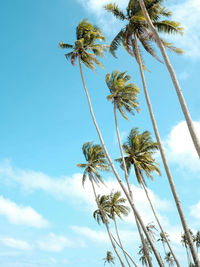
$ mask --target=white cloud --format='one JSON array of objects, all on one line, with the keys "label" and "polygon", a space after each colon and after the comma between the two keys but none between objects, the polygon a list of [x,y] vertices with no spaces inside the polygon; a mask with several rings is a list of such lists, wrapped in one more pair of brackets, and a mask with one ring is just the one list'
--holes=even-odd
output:
[{"label": "white cloud", "polygon": [[[200,166],[199,161],[196,150],[195,149],[185,121],[182,121],[172,128],[172,129],[166,140],[164,142],[168,156],[169,160],[177,164],[182,168],[186,168],[192,170],[190,171],[196,172],[200,170]],[[200,122],[194,122],[194,124],[197,134],[200,133]]]},{"label": "white cloud", "polygon": [[73,231],[83,236],[96,242],[104,243],[108,243],[109,241],[109,239],[107,233],[104,231],[97,231],[93,230],[88,227],[73,226],[71,227]]},{"label": "white cloud", "polygon": [[198,0],[187,0],[185,1],[180,1],[176,4],[172,5],[169,5],[169,9],[173,11],[173,16],[174,20],[175,20],[181,23],[181,24],[184,28],[184,35],[179,37],[178,36],[174,36],[170,39],[176,44],[176,46],[180,47],[184,50],[184,54],[195,59],[200,57],[200,34],[199,30],[200,18],[199,13],[200,15],[200,1]]},{"label": "white cloud", "polygon": [[40,249],[45,251],[56,252],[60,252],[64,250],[65,248],[78,247],[76,246],[82,247],[86,246],[85,245],[83,241],[75,241],[77,242],[72,241],[68,238],[66,236],[56,235],[54,233],[50,233],[47,237],[41,240],[37,241],[37,244]]},{"label": "white cloud", "polygon": [[1,196],[0,197],[0,215],[5,216],[11,224],[20,224],[32,227],[39,228],[47,227],[49,223],[39,214],[33,209],[30,207],[25,207],[21,205],[17,205],[17,204],[8,199],[6,199]]},{"label": "white cloud", "polygon": [[5,238],[0,238],[0,242],[6,246],[12,248],[14,248],[20,250],[30,250],[31,248],[31,246],[26,242],[21,240],[17,240],[13,238],[9,237],[3,237]]},{"label": "white cloud", "polygon": [[190,207],[190,214],[195,218],[199,220],[200,220],[200,200],[198,203]]},{"label": "white cloud", "polygon": [[[20,185],[25,190],[29,192],[36,190],[42,190],[47,193],[52,195],[57,198],[64,199],[68,198],[69,200],[79,204],[83,207],[88,209],[90,212],[97,208],[95,203],[93,191],[91,185],[89,181],[86,181],[84,188],[82,186],[82,174],[75,174],[71,177],[67,177],[53,178],[42,173],[35,172],[30,170],[26,171],[19,169],[13,168],[9,162],[0,164],[0,180],[8,180]],[[141,215],[145,215],[145,223],[149,223],[149,222],[154,220],[153,216],[144,192],[141,188],[132,185],[133,195],[134,193],[134,199],[136,203],[137,209],[140,210]],[[165,211],[166,212],[172,210],[172,205],[170,201],[163,199],[156,195],[149,189],[149,193],[156,210],[159,212]],[[122,191],[117,181],[112,178],[110,178],[105,182],[105,186],[103,185],[96,187],[97,194],[109,194],[111,190]],[[134,221],[134,219],[131,211],[131,214],[126,221],[132,224]],[[167,219],[164,215],[164,217],[160,215],[161,219],[166,225]],[[123,197],[125,195],[122,193]]]}]

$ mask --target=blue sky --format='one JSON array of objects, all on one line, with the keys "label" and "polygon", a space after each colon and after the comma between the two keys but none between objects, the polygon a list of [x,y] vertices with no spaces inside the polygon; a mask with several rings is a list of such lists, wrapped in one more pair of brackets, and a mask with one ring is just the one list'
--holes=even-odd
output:
[{"label": "blue sky", "polygon": [[[87,182],[83,190],[81,186],[81,171],[75,164],[84,162],[81,148],[83,143],[87,141],[99,142],[89,112],[80,77],[78,66],[74,67],[64,58],[64,51],[57,46],[60,40],[72,44],[75,39],[75,28],[84,17],[100,26],[109,42],[120,27],[111,15],[103,13],[102,6],[109,1],[103,0],[74,0],[34,0],[8,0],[2,2],[0,19],[2,25],[0,46],[1,60],[0,68],[1,76],[0,121],[0,255],[2,267],[71,266],[84,267],[102,266],[106,251],[111,248],[103,226],[99,227],[92,217],[92,213],[96,207],[90,186]],[[191,142],[177,98],[165,66],[144,54],[146,65],[152,73],[145,73],[154,112],[180,198],[190,226],[194,231],[200,229],[200,200],[199,196],[200,166]],[[109,92],[104,81],[106,73],[114,70],[127,71],[141,90],[139,97],[141,113],[131,117],[129,122],[119,117],[120,132],[124,141],[132,127],[139,127],[140,131],[149,130],[154,135],[145,103],[137,64],[120,47],[117,60],[107,53],[106,58],[102,60],[105,70],[97,68],[96,74],[84,67],[84,74],[96,117],[102,132],[104,140],[113,159],[119,156],[117,141],[115,132],[112,105],[105,99]],[[182,0],[165,3],[174,13],[174,18],[182,23],[186,34],[182,37],[171,36],[169,40],[185,50],[184,56],[169,55],[180,82],[182,90],[198,132],[200,132],[200,124],[199,107],[200,97],[198,86],[200,63],[200,36],[198,28],[199,22],[200,4],[198,0]],[[166,230],[181,261],[181,266],[186,266],[185,252],[179,243],[181,228],[177,213],[159,155],[156,160],[161,164],[162,177],[155,177],[155,182],[148,182],[150,193]],[[131,214],[126,221],[120,223],[120,231],[126,248],[138,259],[137,253],[139,244],[134,221]],[[132,172],[133,188],[136,202],[146,223],[154,221],[142,191],[138,188]],[[111,173],[104,175],[107,187],[98,188],[98,192],[109,193],[111,189],[119,189],[113,175]],[[118,0],[119,5],[123,8],[127,2]]]}]

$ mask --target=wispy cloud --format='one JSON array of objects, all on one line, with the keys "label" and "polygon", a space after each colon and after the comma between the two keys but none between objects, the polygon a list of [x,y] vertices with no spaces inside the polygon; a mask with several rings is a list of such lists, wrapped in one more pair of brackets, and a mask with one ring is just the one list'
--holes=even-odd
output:
[{"label": "wispy cloud", "polygon": [[28,242],[22,240],[18,240],[11,237],[2,237],[4,238],[0,238],[0,242],[4,245],[8,247],[13,248],[19,250],[30,250],[32,248]]},{"label": "wispy cloud", "polygon": [[77,247],[77,243],[78,245],[78,247],[84,247],[85,245],[86,244],[82,241],[76,242],[69,239],[68,237],[60,235],[57,235],[53,233],[50,233],[48,236],[36,242],[39,249],[46,251],[55,252],[60,252],[64,250],[66,248],[72,248]]},{"label": "wispy cloud", "polygon": [[38,213],[31,207],[25,207],[21,205],[18,205],[14,202],[1,196],[0,197],[0,215],[6,217],[10,223],[15,224],[20,224],[32,227],[39,228],[47,227],[50,223],[46,220]]},{"label": "wispy cloud", "polygon": [[[168,136],[164,142],[168,156],[169,160],[174,163],[178,164],[182,169],[188,169],[193,172],[199,172],[200,168],[199,160],[190,135],[185,121],[182,121],[173,127],[171,131]],[[194,122],[194,125],[197,133],[200,133],[200,122]]]},{"label": "wispy cloud", "polygon": [[[66,199],[66,197],[72,201],[82,203],[82,205],[87,206],[90,210],[94,210],[96,207],[93,191],[90,182],[87,180],[83,189],[82,184],[82,174],[75,174],[70,177],[63,176],[55,178],[47,175],[43,173],[30,170],[23,170],[18,168],[14,168],[10,163],[8,161],[0,163],[0,180],[9,182],[17,185],[23,188],[27,192],[31,192],[41,190],[53,196],[58,199]],[[132,190],[134,191],[135,201],[138,202],[138,207],[146,213],[146,215],[150,213],[148,203],[145,197],[143,190],[140,188],[132,185]],[[112,189],[116,191],[122,191],[117,181],[111,177],[105,182],[105,186],[103,185],[96,188],[98,194],[109,194]],[[162,199],[149,190],[153,202],[160,211],[171,210],[171,205],[170,201]]]}]

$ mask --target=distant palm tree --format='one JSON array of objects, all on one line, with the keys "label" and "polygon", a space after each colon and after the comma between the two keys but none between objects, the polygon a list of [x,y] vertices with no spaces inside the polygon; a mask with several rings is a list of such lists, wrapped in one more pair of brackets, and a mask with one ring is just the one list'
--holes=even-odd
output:
[{"label": "distant palm tree", "polygon": [[98,204],[98,209],[94,211],[93,216],[94,218],[97,222],[99,225],[101,222],[106,226],[107,232],[114,250],[122,266],[122,267],[126,267],[125,266],[117,249],[114,242],[112,237],[112,233],[111,232],[108,224],[109,224],[108,216],[109,212],[109,195],[101,195],[103,196],[98,195],[96,198],[96,200]]},{"label": "distant palm tree", "polygon": [[196,236],[195,234],[194,241],[196,245],[197,251],[198,254],[198,249],[200,246],[200,231],[197,231]]},{"label": "distant palm tree", "polygon": [[[191,253],[189,249],[189,244],[188,239],[186,233],[183,233],[181,236],[181,242],[184,247],[185,247],[187,255],[188,264],[190,267],[192,263],[191,254]],[[189,229],[190,236],[192,237],[192,241],[194,242],[195,241],[195,237],[191,229]]]},{"label": "distant palm tree", "polygon": [[143,266],[148,266],[148,261],[146,256],[147,254],[145,251],[146,248],[148,250],[148,254],[151,254],[152,253],[152,249],[147,239],[145,239],[145,245],[146,243],[145,250],[143,245],[141,245],[139,246],[139,250],[140,249],[138,253],[141,257],[140,258],[139,260],[141,261]]},{"label": "distant palm tree", "polygon": [[169,267],[173,267],[174,265],[174,261],[173,257],[172,257],[170,252],[168,252],[165,257],[165,261],[168,263]]},{"label": "distant palm tree", "polygon": [[113,190],[109,196],[109,211],[108,215],[114,222],[116,232],[120,246],[123,252],[125,258],[127,262],[128,266],[132,267],[131,266],[128,259],[125,251],[122,245],[122,244],[119,233],[116,220],[116,216],[122,219],[122,216],[128,216],[129,212],[130,211],[128,207],[123,204],[126,202],[126,199],[121,197],[121,192],[119,191],[113,192]]},{"label": "distant palm tree", "polygon": [[[164,60],[169,72],[176,91],[182,110],[186,120],[187,125],[195,147],[199,157],[200,157],[200,141],[195,130],[194,125],[193,123],[188,109],[184,98],[178,81],[174,70],[171,64],[164,47],[162,40],[159,36],[155,28],[159,31],[161,31],[161,27],[159,28],[154,22],[151,17],[148,13],[148,7],[145,7],[144,0],[139,0],[140,6],[142,10],[147,23],[152,32],[154,38],[158,45],[163,56]],[[161,2],[163,1],[158,1]],[[199,266],[199,261],[198,264]]]},{"label": "distant palm tree", "polygon": [[110,251],[107,251],[106,258],[102,259],[104,260],[104,264],[105,266],[107,262],[108,263],[112,266],[113,265],[115,265],[115,259]]},{"label": "distant palm tree", "polygon": [[[152,202],[149,195],[146,185],[144,174],[153,181],[152,171],[160,175],[160,171],[158,165],[152,155],[158,150],[158,146],[156,142],[153,142],[150,134],[147,130],[140,134],[137,128],[133,128],[127,138],[127,141],[123,144],[123,148],[125,152],[126,156],[124,157],[128,173],[130,173],[131,167],[133,166],[137,180],[144,190],[152,210],[155,218],[162,232],[163,236],[165,236],[165,233],[163,229]],[[174,253],[167,239],[166,238],[166,242],[174,258],[178,262]],[[122,163],[122,158],[115,160],[121,163],[121,168],[125,168]]]}]

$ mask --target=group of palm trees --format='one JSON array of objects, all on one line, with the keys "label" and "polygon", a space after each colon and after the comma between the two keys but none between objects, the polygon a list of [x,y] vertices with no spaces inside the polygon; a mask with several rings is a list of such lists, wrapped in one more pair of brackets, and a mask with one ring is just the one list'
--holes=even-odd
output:
[{"label": "group of palm trees", "polygon": [[[84,169],[83,176],[83,185],[88,176],[94,193],[94,197],[97,205],[97,209],[93,214],[98,223],[102,222],[106,228],[112,245],[121,266],[138,266],[135,261],[124,248],[122,244],[117,226],[116,217],[126,216],[129,212],[129,208],[124,204],[127,200],[134,215],[141,242],[140,251],[142,265],[153,266],[151,253],[154,256],[159,266],[165,266],[164,261],[170,266],[181,266],[171,246],[169,239],[160,222],[159,218],[153,205],[146,186],[145,177],[153,179],[152,173],[154,172],[160,175],[160,171],[156,162],[153,156],[156,151],[160,151],[161,156],[177,209],[184,232],[185,244],[189,258],[189,266],[193,266],[200,267],[200,263],[195,245],[194,238],[187,224],[174,183],[161,140],[148,93],[144,72],[146,69],[141,53],[142,48],[160,62],[163,62],[157,55],[152,45],[157,44],[160,50],[171,77],[179,99],[194,145],[200,158],[200,144],[194,128],[193,124],[174,71],[170,63],[166,53],[165,48],[169,49],[176,53],[182,53],[181,49],[159,37],[158,32],[170,34],[182,34],[183,30],[178,22],[168,20],[172,14],[163,4],[164,0],[130,0],[125,12],[119,8],[116,4],[112,3],[105,6],[105,10],[111,13],[118,19],[126,23],[109,45],[100,43],[106,39],[99,28],[94,26],[85,19],[80,22],[76,29],[76,40],[73,46],[61,41],[59,44],[61,48],[73,50],[64,56],[71,61],[72,65],[78,60],[82,80],[93,122],[98,134],[101,145],[95,144],[88,142],[84,143],[82,148],[86,163],[77,165]],[[82,63],[90,69],[95,70],[95,64],[103,68],[101,62],[96,58],[103,55],[108,49],[115,58],[116,56],[116,51],[121,43],[129,55],[136,59],[140,72],[145,96],[157,143],[153,141],[149,132],[147,131],[140,133],[137,128],[133,128],[124,144],[121,143],[117,114],[117,109],[124,118],[128,119],[126,113],[135,113],[139,111],[139,105],[137,97],[140,90],[135,83],[130,82],[131,78],[126,72],[115,71],[107,74],[105,80],[110,93],[106,98],[113,103],[115,124],[120,153],[120,157],[114,161],[121,163],[120,166],[124,172],[124,180],[120,177],[104,143],[103,138],[95,117],[83,74]],[[144,190],[160,230],[160,241],[162,242],[165,252],[165,256],[163,261],[157,247],[152,232],[155,227],[151,225],[146,226],[135,204],[134,197],[129,179],[131,167],[133,167],[136,178],[140,186]],[[96,185],[100,183],[104,183],[103,179],[99,172],[111,170],[112,170],[124,194],[125,198],[121,197],[121,192],[112,192],[108,195],[97,195],[96,190]],[[114,258],[109,250],[105,259],[105,263],[114,263]],[[114,223],[117,239],[111,232],[109,225],[110,218]],[[119,250],[124,254],[124,260],[120,255]],[[169,251],[166,251],[166,244]]]}]

